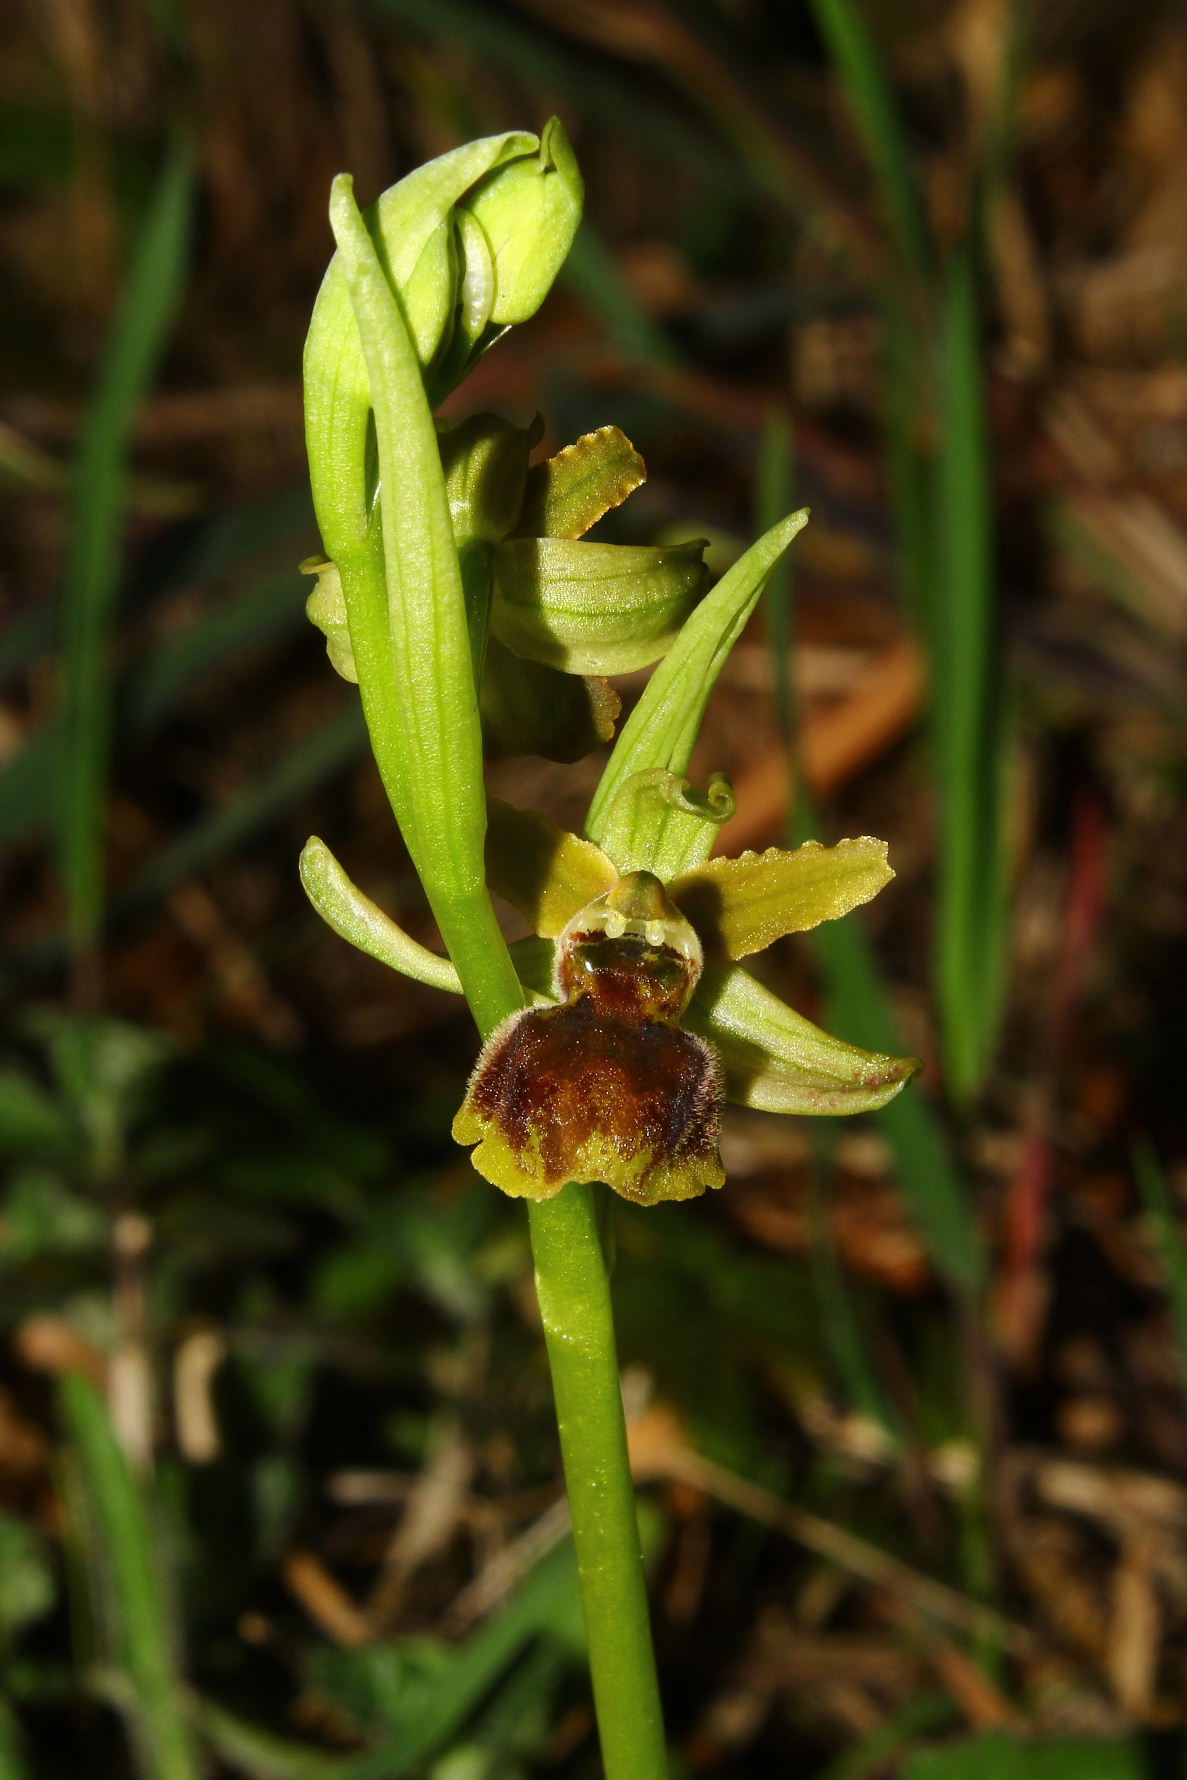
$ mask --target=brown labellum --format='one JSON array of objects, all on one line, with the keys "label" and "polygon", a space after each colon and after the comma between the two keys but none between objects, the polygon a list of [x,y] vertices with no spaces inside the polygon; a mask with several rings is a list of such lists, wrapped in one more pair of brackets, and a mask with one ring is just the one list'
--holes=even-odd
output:
[{"label": "brown labellum", "polygon": [[701,972],[700,941],[653,875],[632,872],[575,916],[559,939],[556,983],[563,1005],[519,1012],[500,1026],[483,1051],[453,1129],[458,1142],[477,1144],[472,1159],[477,1170],[509,1194],[538,1199],[551,1198],[568,1180],[601,1180],[623,1196],[646,1204],[695,1196],[725,1178],[717,1149],[722,1091],[719,1064],[709,1043],[677,1026]]}]

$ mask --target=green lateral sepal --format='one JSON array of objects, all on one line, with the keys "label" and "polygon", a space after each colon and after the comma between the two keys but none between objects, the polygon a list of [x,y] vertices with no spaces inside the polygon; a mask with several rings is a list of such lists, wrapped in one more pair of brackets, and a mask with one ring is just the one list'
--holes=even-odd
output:
[{"label": "green lateral sepal", "polygon": [[836,1115],[874,1111],[888,1103],[921,1068],[919,1061],[868,1052],[828,1035],[771,993],[740,967],[708,965],[685,1017],[685,1024],[711,1042],[719,1053],[725,1073],[727,1098],[760,1110],[789,1114]]}]

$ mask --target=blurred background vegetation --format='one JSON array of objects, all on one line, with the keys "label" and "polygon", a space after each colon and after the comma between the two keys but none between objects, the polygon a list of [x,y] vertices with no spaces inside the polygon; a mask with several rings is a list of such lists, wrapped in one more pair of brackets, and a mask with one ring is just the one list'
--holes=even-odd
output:
[{"label": "blurred background vegetation", "polygon": [[[719,567],[773,516],[808,500],[814,519],[722,679],[697,766],[733,772],[739,803],[727,850],[809,833],[885,835],[899,878],[872,911],[773,955],[778,987],[849,1040],[926,1057],[926,1080],[875,1120],[841,1124],[730,1114],[727,1189],[694,1206],[614,1210],[616,1300],[671,1736],[680,1775],[1116,1780],[1181,1772],[1187,1647],[1187,1201],[1180,1014],[1187,910],[1183,705],[1187,605],[1187,56],[1178,10],[1162,3],[856,0],[254,0],[32,0],[7,12],[0,72],[0,491],[4,504],[0,828],[7,923],[0,1060],[0,1780],[591,1778],[599,1772],[522,1211],[481,1183],[447,1139],[475,1042],[455,1005],[351,953],[303,905],[295,858],[313,830],[411,931],[433,937],[365,748],[354,694],[329,671],[295,564],[315,548],[302,453],[299,350],[331,242],[324,209],[331,175],[347,167],[364,199],[461,139],[562,114],[588,182],[587,226],[544,315],[494,352],[464,388],[467,407],[547,416],[549,448],[612,420],[643,450],[651,478],[607,536],[710,536]],[[491,769],[500,794],[575,822],[599,768],[504,760]]]}]

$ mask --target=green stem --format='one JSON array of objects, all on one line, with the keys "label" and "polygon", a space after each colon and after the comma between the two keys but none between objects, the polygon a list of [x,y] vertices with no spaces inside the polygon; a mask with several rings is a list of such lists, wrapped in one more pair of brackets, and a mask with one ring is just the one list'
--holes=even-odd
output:
[{"label": "green stem", "polygon": [[538,1297],[549,1356],[571,1512],[605,1780],[663,1780],[668,1768],[619,1381],[609,1284],[598,1230],[593,1187],[571,1183],[553,1200],[529,1207]]}]

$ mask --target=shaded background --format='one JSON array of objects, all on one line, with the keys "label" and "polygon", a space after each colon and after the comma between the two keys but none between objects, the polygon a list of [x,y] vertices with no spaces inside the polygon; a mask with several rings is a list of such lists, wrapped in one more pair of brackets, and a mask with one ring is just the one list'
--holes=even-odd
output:
[{"label": "shaded background", "polygon": [[[343,166],[364,199],[459,140],[562,114],[587,181],[587,227],[544,313],[494,350],[449,409],[546,415],[549,447],[614,420],[644,452],[651,478],[602,534],[636,542],[707,534],[720,568],[771,518],[807,500],[814,519],[722,678],[695,767],[733,773],[740,803],[728,850],[804,833],[885,835],[899,876],[870,913],[770,955],[771,983],[849,1040],[923,1055],[927,1077],[878,1119],[840,1123],[730,1115],[725,1192],[690,1207],[614,1211],[617,1300],[671,1737],[689,1776],[1126,1776],[1180,1771],[1187,1620],[1187,1278],[1180,1030],[1185,920],[1182,711],[1187,569],[1185,43],[1175,8],[1091,4],[545,4],[34,1],[9,13],[0,70],[0,488],[4,501],[0,826],[6,904],[0,1138],[6,1165],[0,1394],[0,1777],[73,1775],[488,1779],[598,1773],[523,1218],[451,1150],[447,1131],[475,1045],[456,1006],[349,951],[303,905],[294,861],[311,831],[419,938],[433,935],[364,747],[355,694],[330,672],[294,565],[317,546],[304,478],[298,360],[330,240],[324,201]],[[497,762],[500,793],[577,824],[600,765]]]}]

